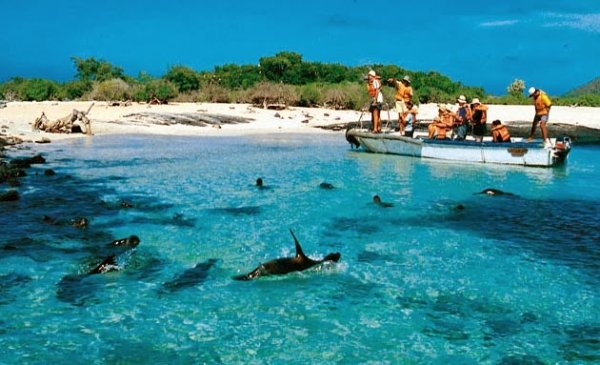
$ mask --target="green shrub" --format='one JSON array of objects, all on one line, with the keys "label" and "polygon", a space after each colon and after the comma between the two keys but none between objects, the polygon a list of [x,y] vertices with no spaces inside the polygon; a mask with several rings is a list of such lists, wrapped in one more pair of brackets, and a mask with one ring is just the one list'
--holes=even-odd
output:
[{"label": "green shrub", "polygon": [[232,101],[229,90],[224,87],[220,85],[214,84],[208,84],[202,88],[200,93],[202,97],[201,101],[205,102],[222,103],[228,103]]},{"label": "green shrub", "polygon": [[171,82],[178,87],[178,90],[183,93],[198,90],[200,87],[200,78],[198,74],[193,70],[185,66],[180,65],[170,68],[163,78]]},{"label": "green shrub", "polygon": [[155,80],[151,80],[147,83],[134,86],[132,93],[134,100],[139,102],[144,101],[149,102],[156,98],[162,103],[166,103],[174,99],[178,94],[177,87],[169,81],[162,79],[157,79]]},{"label": "green shrub", "polygon": [[25,79],[18,77],[16,77],[0,85],[0,95],[2,95],[2,98],[11,101],[23,100],[22,89]]},{"label": "green shrub", "polygon": [[88,92],[92,90],[93,85],[91,82],[77,80],[71,81],[63,84],[60,89],[60,100],[75,100],[80,98],[84,96]]},{"label": "green shrub", "polygon": [[295,88],[291,85],[270,83],[271,82],[262,82],[249,89],[249,102],[255,105],[280,104],[284,104],[289,106],[294,105],[298,105],[300,98]]},{"label": "green shrub", "polygon": [[253,65],[240,65],[229,64],[227,65],[215,67],[214,75],[203,75],[202,79],[209,79],[211,83],[217,83],[222,86],[229,89],[246,89],[255,85],[260,82],[263,78],[260,67]]},{"label": "green shrub", "polygon": [[308,107],[315,107],[321,105],[323,105],[324,101],[322,89],[323,87],[313,83],[310,84],[304,85],[299,88],[299,106]]},{"label": "green shrub", "polygon": [[95,84],[90,94],[90,97],[95,100],[109,101],[118,100],[128,100],[132,98],[132,93],[131,86],[124,81],[120,79],[112,79]]},{"label": "green shrub", "polygon": [[29,79],[24,82],[22,86],[22,97],[24,101],[36,101],[53,100],[57,99],[59,90],[59,86],[56,82],[44,79]]}]

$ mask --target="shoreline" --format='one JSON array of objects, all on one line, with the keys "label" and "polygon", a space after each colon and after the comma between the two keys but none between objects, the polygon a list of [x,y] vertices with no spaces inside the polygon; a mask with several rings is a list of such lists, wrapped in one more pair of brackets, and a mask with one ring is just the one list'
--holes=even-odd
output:
[{"label": "shoreline", "polygon": [[[134,103],[126,106],[112,106],[106,102],[95,102],[88,116],[91,121],[93,135],[109,135],[132,134],[193,136],[238,136],[285,133],[290,134],[328,134],[340,132],[321,128],[345,124],[359,120],[370,121],[370,114],[366,112],[361,115],[361,111],[317,108],[290,107],[280,110],[265,109],[247,104],[196,103],[178,103],[162,105],[154,105]],[[0,138],[15,137],[25,142],[47,142],[69,138],[79,138],[87,135],[77,133],[71,134],[50,133],[32,130],[32,126],[36,118],[44,112],[50,120],[61,118],[71,113],[73,109],[84,111],[90,107],[91,101],[64,102],[47,101],[43,102],[10,102],[0,110]],[[552,110],[549,124],[563,124],[600,130],[600,108],[586,107],[570,107],[554,106]],[[489,105],[488,122],[499,118],[505,125],[530,123],[534,113],[532,105]],[[418,120],[430,120],[437,115],[437,104],[422,104],[418,116]],[[202,116],[211,118],[217,116],[223,123],[205,123],[198,120],[204,120]],[[389,119],[394,121],[398,118],[394,110],[389,110]],[[388,111],[382,111],[382,120],[388,120]],[[177,123],[181,116],[188,123]],[[156,121],[162,117],[170,122]]]}]

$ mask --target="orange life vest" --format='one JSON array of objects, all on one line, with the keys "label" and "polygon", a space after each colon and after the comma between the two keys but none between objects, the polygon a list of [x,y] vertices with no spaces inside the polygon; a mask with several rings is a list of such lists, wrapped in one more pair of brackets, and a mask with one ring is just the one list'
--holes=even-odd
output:
[{"label": "orange life vest", "polygon": [[412,97],[413,91],[411,86],[406,86],[401,82],[396,80],[397,84],[397,92],[394,99],[399,101],[402,100],[406,102],[411,101]]},{"label": "orange life vest", "polygon": [[492,129],[492,133],[493,141],[496,142],[506,142],[510,141],[510,134],[508,130],[505,125],[499,125],[493,128]]},{"label": "orange life vest", "polygon": [[370,81],[367,86],[369,95],[374,98],[375,97],[377,97],[377,92],[378,90],[373,86],[373,82],[371,81]]},{"label": "orange life vest", "polygon": [[488,107],[484,105],[480,104],[473,109],[473,114],[475,114],[475,112],[480,111],[481,113],[480,125],[481,124],[486,124],[487,120],[487,113]]},{"label": "orange life vest", "polygon": [[551,102],[549,98],[545,92],[541,90],[539,90],[539,94],[538,96],[534,98],[534,103],[535,107],[536,115],[547,115],[549,112],[549,107],[551,106]]}]

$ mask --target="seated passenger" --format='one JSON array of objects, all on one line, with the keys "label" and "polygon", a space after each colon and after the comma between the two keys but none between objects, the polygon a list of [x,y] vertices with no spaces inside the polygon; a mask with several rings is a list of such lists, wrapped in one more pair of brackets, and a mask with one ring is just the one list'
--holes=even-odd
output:
[{"label": "seated passenger", "polygon": [[501,121],[500,120],[496,120],[492,122],[492,131],[491,129],[493,143],[494,142],[511,142],[510,137],[511,139],[510,134],[506,126],[502,125]]},{"label": "seated passenger", "polygon": [[428,138],[445,139],[447,131],[452,127],[454,119],[454,113],[448,109],[445,105],[440,105],[438,112],[439,116],[434,118],[433,122],[429,125],[428,129],[429,133]]}]

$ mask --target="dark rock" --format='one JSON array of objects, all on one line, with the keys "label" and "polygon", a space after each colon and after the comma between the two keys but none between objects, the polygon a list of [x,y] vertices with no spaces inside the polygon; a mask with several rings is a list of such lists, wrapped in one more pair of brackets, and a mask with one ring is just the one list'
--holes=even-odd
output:
[{"label": "dark rock", "polygon": [[13,177],[9,178],[5,181],[7,182],[9,186],[13,187],[17,187],[21,186],[21,182],[16,178]]},{"label": "dark rock", "polygon": [[14,166],[10,164],[7,164],[3,162],[0,162],[0,183],[13,179],[20,177],[26,176],[27,175],[24,170],[23,170],[19,167]]},{"label": "dark rock", "polygon": [[27,168],[31,167],[32,164],[42,164],[46,162],[45,158],[39,154],[32,157],[26,158],[21,158],[15,159],[10,161],[10,165],[20,168]]},{"label": "dark rock", "polygon": [[56,174],[54,170],[50,169],[47,169],[44,171],[44,175],[47,176],[54,176]]},{"label": "dark rock", "polygon": [[19,193],[15,190],[10,190],[5,193],[0,194],[0,202],[17,201],[19,198]]},{"label": "dark rock", "polygon": [[51,140],[50,139],[46,137],[42,137],[41,139],[35,140],[35,144],[36,143],[40,144],[51,143]]}]

